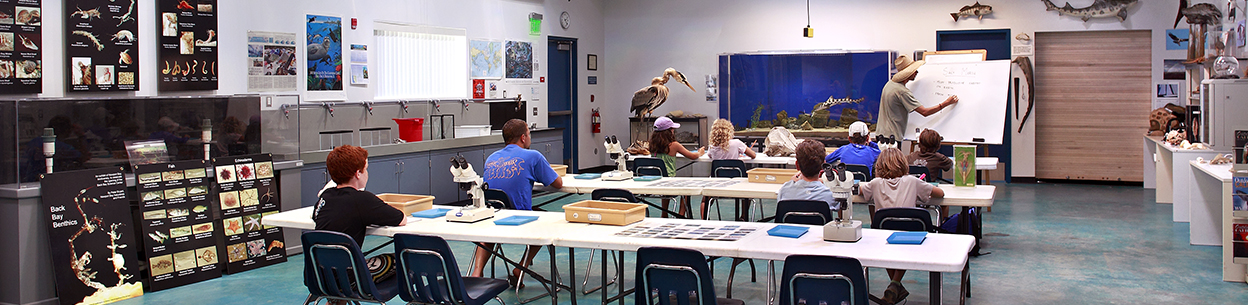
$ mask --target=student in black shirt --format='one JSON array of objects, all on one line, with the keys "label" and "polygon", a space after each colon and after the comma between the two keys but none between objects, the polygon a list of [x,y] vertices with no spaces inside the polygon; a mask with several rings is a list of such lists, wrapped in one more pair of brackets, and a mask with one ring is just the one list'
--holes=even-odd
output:
[{"label": "student in black shirt", "polygon": [[[326,162],[328,172],[337,186],[323,191],[314,209],[313,219],[316,225],[314,229],[340,232],[349,235],[361,246],[364,241],[366,227],[371,225],[392,226],[406,226],[406,217],[404,213],[388,205],[372,193],[363,190],[368,180],[367,161],[368,153],[364,148],[348,145],[336,147],[327,157]],[[394,274],[394,254],[383,254],[367,259],[375,282],[383,281]],[[378,269],[371,266],[383,266]]]}]

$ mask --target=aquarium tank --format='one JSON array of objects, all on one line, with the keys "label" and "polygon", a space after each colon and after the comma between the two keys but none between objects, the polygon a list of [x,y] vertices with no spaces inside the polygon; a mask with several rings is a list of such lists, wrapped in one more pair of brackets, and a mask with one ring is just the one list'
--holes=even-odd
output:
[{"label": "aquarium tank", "polygon": [[773,126],[785,126],[792,129],[808,123],[814,128],[842,128],[857,120],[873,124],[877,121],[881,91],[888,79],[896,53],[891,51],[813,51],[809,52],[763,52],[720,54],[719,62],[720,117],[730,120],[738,130],[750,128],[769,128]]}]

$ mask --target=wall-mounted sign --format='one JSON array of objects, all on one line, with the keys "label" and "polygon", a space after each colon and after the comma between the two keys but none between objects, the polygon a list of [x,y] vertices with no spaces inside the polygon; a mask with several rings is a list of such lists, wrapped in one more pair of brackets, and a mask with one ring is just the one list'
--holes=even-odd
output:
[{"label": "wall-mounted sign", "polygon": [[36,0],[0,1],[0,90],[9,93],[41,93],[42,66],[40,49],[43,45],[42,35],[41,0]]},{"label": "wall-mounted sign", "polygon": [[94,91],[138,91],[139,58],[138,27],[138,8],[136,0],[65,0],[64,5],[66,66],[65,70],[67,89],[71,92]]},{"label": "wall-mounted sign", "polygon": [[217,20],[215,0],[197,0],[192,4],[185,0],[159,0],[157,10],[159,24],[157,49],[160,57],[158,69],[158,90],[165,91],[214,90],[218,88]]}]

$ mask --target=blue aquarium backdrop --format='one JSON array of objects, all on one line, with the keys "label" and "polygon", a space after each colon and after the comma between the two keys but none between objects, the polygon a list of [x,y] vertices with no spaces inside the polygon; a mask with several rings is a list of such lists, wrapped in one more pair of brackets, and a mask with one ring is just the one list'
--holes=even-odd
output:
[{"label": "blue aquarium backdrop", "polygon": [[[738,130],[748,128],[756,110],[762,105],[759,121],[775,120],[780,111],[784,110],[789,118],[797,118],[802,114],[812,114],[816,105],[832,98],[865,99],[861,102],[840,104],[828,108],[826,120],[821,115],[813,118],[825,120],[827,127],[846,126],[855,119],[871,124],[876,123],[882,86],[887,82],[895,53],[888,51],[843,51],[838,52],[804,53],[752,53],[724,54],[719,56],[720,117],[730,120]],[[849,118],[841,125],[842,113],[854,114],[846,109],[856,110],[856,118]]]}]

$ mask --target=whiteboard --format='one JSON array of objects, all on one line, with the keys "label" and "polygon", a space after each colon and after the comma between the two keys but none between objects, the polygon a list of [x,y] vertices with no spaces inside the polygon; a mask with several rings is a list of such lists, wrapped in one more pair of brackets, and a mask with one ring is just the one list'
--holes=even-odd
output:
[{"label": "whiteboard", "polygon": [[923,129],[933,129],[939,132],[946,142],[988,144],[1001,144],[1003,140],[1008,99],[1008,84],[1010,73],[1010,63],[1007,59],[990,61],[951,63],[928,63],[919,68],[916,79],[907,84],[917,98],[925,107],[933,107],[944,101],[949,95],[958,95],[959,102],[928,117],[924,117],[916,112],[910,112],[903,139],[916,140],[919,132]]}]

